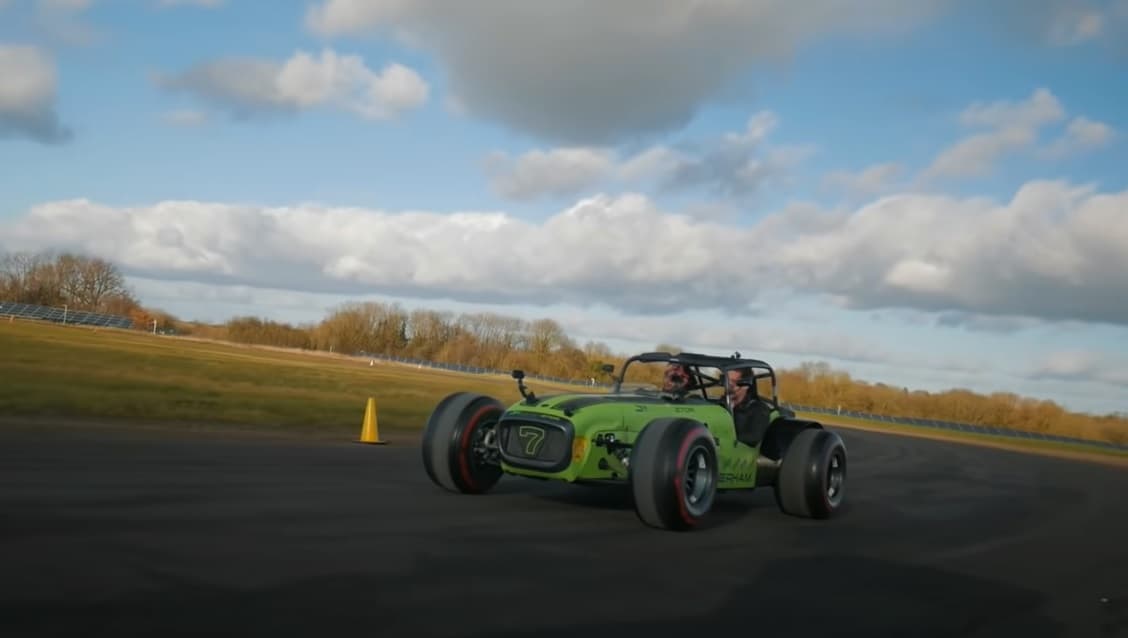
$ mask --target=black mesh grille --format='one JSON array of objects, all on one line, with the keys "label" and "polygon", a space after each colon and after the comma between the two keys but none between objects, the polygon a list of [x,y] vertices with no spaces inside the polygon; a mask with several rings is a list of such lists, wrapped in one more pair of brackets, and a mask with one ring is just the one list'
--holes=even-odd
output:
[{"label": "black mesh grille", "polygon": [[555,470],[566,466],[570,460],[572,437],[571,428],[567,425],[521,418],[522,419],[507,419],[499,425],[500,440],[503,456],[512,464],[534,468]]}]

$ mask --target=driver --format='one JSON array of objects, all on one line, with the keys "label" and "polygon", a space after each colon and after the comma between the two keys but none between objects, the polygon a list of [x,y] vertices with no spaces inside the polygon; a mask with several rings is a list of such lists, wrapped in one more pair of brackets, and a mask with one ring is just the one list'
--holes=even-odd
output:
[{"label": "driver", "polygon": [[[727,372],[729,388],[726,398],[733,417],[738,439],[752,445],[759,443],[771,422],[771,407],[760,399],[754,387],[755,378],[750,369],[734,369]],[[737,385],[742,382],[749,385]]]},{"label": "driver", "polygon": [[729,387],[727,397],[726,396],[730,410],[746,410],[755,398],[755,394],[751,390],[753,389],[748,385],[737,385],[742,381],[748,381],[751,377],[750,370],[746,369],[732,369],[727,372]]}]

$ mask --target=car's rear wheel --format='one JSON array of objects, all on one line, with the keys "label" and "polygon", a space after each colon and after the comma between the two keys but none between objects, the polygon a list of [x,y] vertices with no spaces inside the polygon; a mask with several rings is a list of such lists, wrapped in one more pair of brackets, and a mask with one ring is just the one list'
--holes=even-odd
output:
[{"label": "car's rear wheel", "polygon": [[822,519],[830,518],[839,512],[844,504],[847,461],[845,445],[838,434],[821,428],[810,428],[802,431],[793,439],[784,456],[774,489],[777,503],[783,513],[809,518]]},{"label": "car's rear wheel", "polygon": [[656,420],[646,427],[635,442],[630,459],[630,478],[637,516],[646,524],[660,529],[687,530],[696,526],[709,514],[716,495],[719,471],[716,446],[710,431],[700,423],[686,419],[669,418]]},{"label": "car's rear wheel", "polygon": [[422,438],[422,460],[426,473],[433,482],[443,488],[456,493],[476,494],[488,491],[497,483],[502,474],[495,441],[495,427],[504,410],[504,405],[492,397],[474,393],[460,392],[449,395],[439,402],[427,421]]}]

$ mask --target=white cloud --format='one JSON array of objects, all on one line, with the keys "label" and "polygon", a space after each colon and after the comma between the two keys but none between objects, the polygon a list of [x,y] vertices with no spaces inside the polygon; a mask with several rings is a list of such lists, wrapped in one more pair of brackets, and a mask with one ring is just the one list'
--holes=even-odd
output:
[{"label": "white cloud", "polygon": [[1050,158],[1060,158],[1076,153],[1096,149],[1110,144],[1118,134],[1110,125],[1083,116],[1079,116],[1072,119],[1061,136],[1043,150],[1043,156]]},{"label": "white cloud", "polygon": [[610,151],[594,148],[570,147],[547,150],[531,150],[514,159],[502,152],[491,153],[487,158],[487,172],[492,175],[492,184],[495,191],[506,198],[522,200],[545,196],[574,195],[598,183],[615,168],[615,159]]},{"label": "white cloud", "polygon": [[871,165],[857,172],[841,171],[835,171],[828,174],[824,179],[824,186],[841,190],[851,197],[865,197],[872,196],[882,193],[891,188],[895,180],[902,172],[902,168],[898,163],[891,162]]},{"label": "white cloud", "polygon": [[1022,186],[1010,201],[1000,204],[985,198],[960,199],[942,196],[901,196],[884,198],[845,217],[834,229],[795,238],[782,248],[782,260],[794,278],[814,288],[845,296],[851,307],[909,306],[932,310],[948,310],[1123,323],[1128,321],[1128,308],[1119,301],[1128,291],[1128,227],[1118,221],[1120,212],[1128,203],[1128,192],[1105,194],[1059,182],[1032,182]]},{"label": "white cloud", "polygon": [[680,128],[696,115],[699,109],[738,83],[747,83],[755,70],[782,65],[809,44],[827,36],[865,38],[901,35],[946,14],[961,12],[961,18],[991,28],[996,35],[1013,34],[1052,47],[1103,41],[1122,47],[1128,21],[1114,9],[1083,0],[921,0],[913,3],[884,0],[835,1],[734,0],[618,0],[614,2],[526,2],[518,0],[481,0],[471,3],[442,0],[319,0],[305,14],[305,27],[324,38],[385,34],[434,55],[450,82],[451,100],[464,111],[565,146],[602,146]]},{"label": "white cloud", "polygon": [[0,110],[6,113],[25,112],[40,110],[54,99],[57,79],[54,65],[42,51],[30,46],[0,45]]},{"label": "white cloud", "polygon": [[755,193],[771,181],[784,178],[795,165],[814,152],[810,146],[768,146],[767,137],[778,126],[778,118],[771,111],[761,111],[750,116],[743,130],[725,133],[717,139],[696,140],[670,145],[654,145],[629,156],[607,147],[564,147],[547,150],[535,149],[514,158],[503,152],[490,153],[485,164],[495,191],[506,197],[523,200],[546,196],[574,196],[612,182],[634,186],[652,186],[664,191],[701,188],[711,195],[740,198]]},{"label": "white cloud", "polygon": [[1052,42],[1068,45],[1076,44],[1094,39],[1101,34],[1104,24],[1104,19],[1101,13],[1090,11],[1073,17],[1067,22],[1059,25],[1051,31],[1050,37]]},{"label": "white cloud", "polygon": [[35,0],[36,15],[35,20],[39,27],[49,37],[69,45],[85,46],[96,42],[104,35],[100,30],[80,20],[80,16],[90,10],[94,3],[93,0]]},{"label": "white cloud", "polygon": [[71,131],[60,123],[55,111],[55,103],[58,77],[54,62],[41,50],[33,46],[0,44],[0,138],[26,138],[43,143],[58,143],[68,141],[73,137]]},{"label": "white cloud", "polygon": [[961,327],[971,331],[1004,334],[1009,334],[1044,325],[1044,321],[1037,318],[1003,314],[991,315],[985,315],[964,311],[947,311],[937,314],[929,314],[930,322],[938,326]]},{"label": "white cloud", "polygon": [[970,127],[984,127],[998,129],[1008,127],[1015,127],[1035,130],[1045,125],[1061,120],[1065,115],[1065,110],[1057,97],[1046,88],[1038,88],[1026,99],[1022,101],[1001,100],[990,102],[978,101],[966,107],[959,117],[961,124]]},{"label": "white cloud", "polygon": [[174,126],[191,127],[202,125],[207,121],[207,114],[201,111],[190,109],[179,109],[166,112],[162,118],[166,123]]},{"label": "white cloud", "polygon": [[440,0],[324,0],[310,8],[305,23],[315,33],[328,37],[386,31],[436,55],[458,103],[469,113],[506,124],[562,145],[603,145],[676,128],[688,121],[701,105],[760,64],[782,62],[807,43],[829,33],[869,36],[914,26],[947,0],[926,0],[909,3],[892,0],[867,0],[849,4],[831,0],[738,2],[717,0],[687,3],[682,0],[624,0],[590,3],[555,3],[491,0],[469,3]]},{"label": "white cloud", "polygon": [[149,276],[346,293],[369,293],[494,303],[606,305],[629,313],[669,313],[691,308],[744,312],[765,292],[782,289],[828,294],[846,308],[915,308],[928,311],[1128,323],[1128,228],[1120,219],[1128,204],[1128,192],[1108,193],[1060,182],[1034,182],[1024,185],[1010,201],[918,195],[890,195],[857,209],[826,211],[809,205],[788,207],[745,228],[662,211],[640,195],[588,198],[537,225],[499,212],[427,213],[315,207],[269,208],[196,202],[167,202],[138,208],[113,208],[80,200],[47,203],[0,227],[7,248],[66,247],[113,258],[131,271]]},{"label": "white cloud", "polygon": [[[516,156],[501,152],[489,153],[485,166],[496,193],[519,201],[543,197],[571,197],[614,186],[667,192],[699,189],[712,198],[740,199],[758,193],[767,185],[779,181],[787,182],[796,166],[817,151],[813,145],[774,145],[768,141],[779,125],[779,117],[767,109],[750,115],[743,130],[724,133],[717,138],[655,144],[629,155],[610,146],[574,146],[531,150]],[[1039,145],[1044,128],[1067,119],[1066,109],[1051,91],[1039,87],[1022,100],[977,101],[960,111],[957,120],[962,127],[987,131],[973,133],[942,150],[921,174],[906,181],[915,186],[937,178],[979,177],[989,175],[1004,156],[1024,150],[1035,150],[1032,155],[1052,160],[1107,145],[1117,133],[1107,124],[1082,116],[1073,116],[1055,141]],[[903,169],[898,161],[872,164],[856,172],[838,170],[823,176],[823,188],[841,190],[852,201],[893,191],[899,184]]]},{"label": "white cloud", "polygon": [[778,117],[770,111],[762,111],[751,115],[742,131],[725,133],[719,141],[690,142],[671,149],[661,148],[663,161],[649,164],[653,168],[665,169],[660,175],[662,188],[669,189],[703,188],[715,195],[738,198],[753,194],[771,181],[784,178],[793,167],[816,152],[814,145],[801,145],[767,146],[767,136],[778,127]]},{"label": "white cloud", "polygon": [[1128,387],[1128,359],[1120,358],[1088,350],[1066,350],[1052,352],[1041,358],[1029,375],[1031,379],[1093,381],[1117,386]]},{"label": "white cloud", "polygon": [[973,0],[951,0],[950,4],[981,14],[969,14],[969,19],[978,18],[980,24],[990,27],[1001,37],[1018,36],[1020,45],[1035,44],[1057,48],[1100,45],[1108,45],[1123,50],[1124,38],[1128,31],[1128,17],[1123,0],[994,0],[986,3]]},{"label": "white cloud", "polygon": [[989,103],[975,102],[960,112],[959,121],[964,127],[989,129],[984,132],[969,135],[939,153],[932,163],[922,174],[921,178],[925,180],[941,177],[958,178],[987,176],[993,171],[996,164],[1005,155],[1024,150],[1034,150],[1034,155],[1046,159],[1058,159],[1070,154],[1095,149],[1110,143],[1115,136],[1115,131],[1107,124],[1082,116],[1073,116],[1056,141],[1038,146],[1044,128],[1067,119],[1067,111],[1058,98],[1046,88],[1037,88],[1023,101],[1001,100]]},{"label": "white cloud", "polygon": [[397,63],[390,63],[377,72],[368,67],[360,56],[341,54],[325,48],[318,57],[300,50],[283,63],[259,59],[235,58],[219,59],[195,66],[183,72],[159,77],[157,82],[167,89],[187,91],[230,111],[239,118],[266,112],[290,112],[330,105],[369,119],[388,119],[424,105],[429,96],[429,86],[416,71]]},{"label": "white cloud", "polygon": [[966,127],[991,129],[989,131],[968,136],[940,153],[925,173],[925,177],[964,177],[983,176],[989,174],[1000,157],[1008,153],[1030,147],[1036,143],[1041,127],[1065,118],[1065,111],[1059,100],[1048,89],[1038,88],[1025,101],[1017,102],[1000,100],[992,103],[977,102],[967,107],[959,116],[960,123]]},{"label": "white cloud", "polygon": [[1036,134],[1032,129],[1021,126],[1005,126],[997,130],[967,137],[940,153],[926,172],[926,176],[955,177],[977,177],[989,175],[994,168],[996,163],[1003,155],[1029,147],[1036,141]]},{"label": "white cloud", "polygon": [[327,295],[322,293],[237,285],[221,285],[147,278],[143,276],[130,276],[127,283],[145,306],[164,310],[184,319],[221,323],[235,316],[268,316],[273,319],[298,324],[318,321],[334,308],[347,301],[355,301],[366,296]]},{"label": "white cloud", "polygon": [[624,314],[571,313],[556,309],[553,314],[569,334],[580,338],[649,344],[666,343],[686,348],[717,353],[731,352],[734,348],[747,349],[746,355],[757,356],[761,353],[785,354],[802,358],[831,358],[844,361],[960,370],[983,369],[964,362],[936,360],[922,362],[920,354],[890,349],[888,344],[826,325],[813,330],[813,324],[805,322],[790,322],[785,326],[780,325],[776,316],[760,318],[754,311],[734,317],[690,309],[671,316],[632,316]]},{"label": "white cloud", "polygon": [[1116,37],[1116,7],[1110,7],[1110,2],[1103,0],[1095,3],[1091,0],[1042,0],[1036,3],[1026,0],[1012,0],[1013,6],[1020,9],[1026,7],[1025,16],[1015,17],[1013,25],[1026,34],[1031,35],[1052,46],[1074,46],[1091,43],[1105,36]]}]

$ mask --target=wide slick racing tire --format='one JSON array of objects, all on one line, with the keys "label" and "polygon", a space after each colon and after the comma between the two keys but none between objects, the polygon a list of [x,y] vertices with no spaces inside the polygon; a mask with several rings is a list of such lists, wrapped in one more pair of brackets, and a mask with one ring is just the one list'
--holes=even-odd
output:
[{"label": "wide slick racing tire", "polygon": [[499,401],[486,395],[464,392],[449,394],[439,402],[427,421],[422,438],[421,452],[423,465],[428,476],[435,484],[449,491],[464,494],[479,494],[489,491],[503,475],[494,451],[494,427],[506,407]]},{"label": "wide slick racing tire", "polygon": [[630,480],[636,512],[641,521],[652,527],[669,530],[684,531],[697,527],[710,511],[716,496],[719,471],[716,444],[709,430],[703,425],[693,420],[676,418],[656,419],[644,429],[633,446],[630,458]]},{"label": "wide slick racing tire", "polygon": [[828,519],[839,513],[844,504],[847,469],[847,455],[845,445],[839,434],[820,428],[809,428],[798,433],[789,446],[784,456],[774,488],[775,498],[781,511],[791,515],[816,519]]}]

